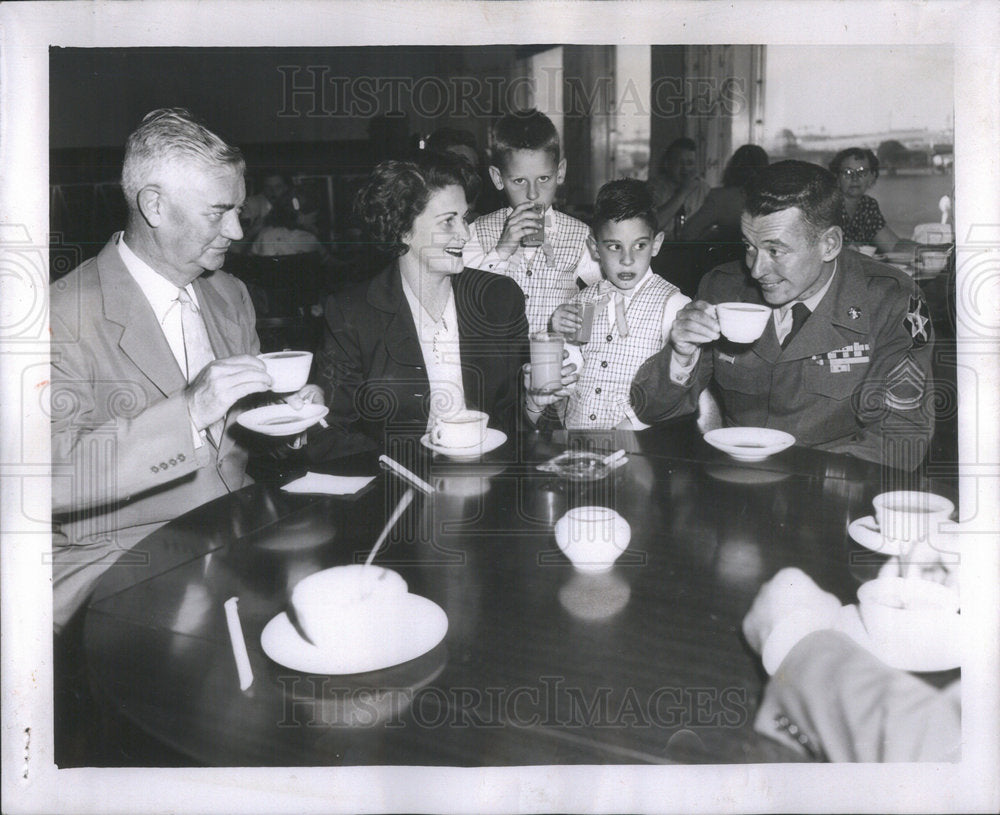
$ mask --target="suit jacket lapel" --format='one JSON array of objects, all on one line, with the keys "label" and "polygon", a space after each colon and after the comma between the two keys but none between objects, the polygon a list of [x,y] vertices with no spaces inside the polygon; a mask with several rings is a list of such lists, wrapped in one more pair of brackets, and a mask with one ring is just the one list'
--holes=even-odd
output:
[{"label": "suit jacket lapel", "polygon": [[209,272],[193,281],[201,307],[201,311],[212,346],[217,358],[225,358],[243,352],[240,327],[233,317],[232,310],[227,302],[205,276],[213,273]]},{"label": "suit jacket lapel", "polygon": [[[479,353],[481,343],[477,341],[475,326],[484,323],[486,317],[482,313],[482,302],[471,285],[474,280],[466,271],[452,278],[457,317],[461,360],[463,371],[463,388],[467,407],[484,409],[482,387],[489,377],[486,368],[490,361],[488,356],[484,356]],[[470,375],[470,369],[476,372],[476,376]]]},{"label": "suit jacket lapel", "polygon": [[[217,359],[229,357],[246,351],[241,344],[241,332],[239,324],[235,320],[230,306],[207,278],[213,272],[207,272],[193,282],[196,290],[201,312],[212,347]],[[220,458],[224,457],[236,443],[228,429],[241,409],[229,410],[223,420],[223,428],[218,447]]]},{"label": "suit jacket lapel", "polygon": [[115,242],[111,240],[98,256],[98,269],[104,305],[104,315],[108,320],[121,326],[123,330],[118,342],[122,351],[165,396],[175,393],[187,384],[149,304],[122,261]]},{"label": "suit jacket lapel", "polygon": [[417,335],[415,322],[402,288],[401,275],[396,265],[392,265],[374,279],[368,289],[367,298],[370,305],[382,312],[385,320],[384,341],[387,354],[399,364],[411,367],[423,366],[424,361]]}]

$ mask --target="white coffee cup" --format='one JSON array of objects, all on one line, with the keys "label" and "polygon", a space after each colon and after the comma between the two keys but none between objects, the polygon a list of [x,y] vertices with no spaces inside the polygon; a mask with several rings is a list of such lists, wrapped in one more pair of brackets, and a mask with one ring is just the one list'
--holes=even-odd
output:
[{"label": "white coffee cup", "polygon": [[481,444],[484,440],[487,432],[488,414],[479,411],[469,410],[464,410],[447,416],[437,417],[430,431],[430,441],[437,446],[449,448],[464,448],[471,447]]},{"label": "white coffee cup", "polygon": [[947,521],[954,510],[954,504],[945,497],[931,493],[915,491],[894,491],[877,495],[873,500],[876,521],[884,538],[896,541],[914,542],[928,539],[932,532],[937,532],[938,525]]},{"label": "white coffee cup", "polygon": [[959,595],[954,589],[928,580],[887,576],[862,583],[857,592],[861,619],[880,657],[893,667],[903,667],[932,653],[953,651],[957,655],[961,640],[961,623]]},{"label": "white coffee cup", "polygon": [[393,594],[407,594],[407,583],[398,573],[375,565],[352,564],[326,569],[315,573],[299,581],[291,593],[291,605],[302,629],[314,645],[321,646],[324,642],[333,641],[341,634],[346,618],[356,613],[359,607]]},{"label": "white coffee cup", "polygon": [[716,312],[721,332],[730,340],[735,343],[752,343],[761,336],[773,311],[769,306],[750,303],[736,302],[716,304]]},{"label": "white coffee cup", "polygon": [[278,393],[297,392],[307,383],[313,356],[311,352],[286,350],[262,354],[257,357],[263,361],[272,380],[271,391]]},{"label": "white coffee cup", "polygon": [[602,572],[611,569],[614,563],[627,547],[631,536],[631,528],[627,521],[611,508],[599,506],[585,506],[571,509],[557,521],[554,532],[557,544],[576,569],[585,572]]}]

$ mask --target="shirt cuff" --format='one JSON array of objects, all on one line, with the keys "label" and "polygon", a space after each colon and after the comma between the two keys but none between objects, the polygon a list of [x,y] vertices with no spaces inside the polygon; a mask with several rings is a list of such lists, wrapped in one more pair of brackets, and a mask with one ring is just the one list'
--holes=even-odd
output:
[{"label": "shirt cuff", "polygon": [[494,250],[484,255],[482,254],[471,255],[462,259],[467,267],[493,272],[502,273],[506,271],[510,259],[513,255],[505,259],[500,257],[497,252]]},{"label": "shirt cuff", "polygon": [[671,381],[680,386],[686,386],[690,383],[691,375],[697,366],[701,352],[699,348],[695,353],[689,363],[683,365],[677,361],[676,357],[672,352],[669,367],[669,374]]},{"label": "shirt cuff", "polygon": [[792,648],[807,635],[820,630],[835,628],[839,612],[839,606],[837,610],[801,610],[793,612],[775,626],[764,643],[761,652],[762,664],[769,675],[773,675]]}]

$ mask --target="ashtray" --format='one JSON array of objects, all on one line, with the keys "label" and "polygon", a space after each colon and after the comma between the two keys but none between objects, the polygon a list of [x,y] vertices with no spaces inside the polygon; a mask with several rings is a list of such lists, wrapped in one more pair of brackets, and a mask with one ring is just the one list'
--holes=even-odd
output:
[{"label": "ashtray", "polygon": [[604,464],[604,456],[594,453],[579,451],[566,451],[537,466],[537,470],[553,473],[573,481],[592,481],[602,479],[618,466],[627,460],[623,457],[608,464]]}]

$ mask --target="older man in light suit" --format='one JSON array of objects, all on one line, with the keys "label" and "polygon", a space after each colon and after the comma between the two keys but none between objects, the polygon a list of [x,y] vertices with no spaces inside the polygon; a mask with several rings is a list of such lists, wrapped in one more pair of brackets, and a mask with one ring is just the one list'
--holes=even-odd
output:
[{"label": "older man in light suit", "polygon": [[[122,554],[144,536],[174,517],[250,482],[244,471],[248,455],[231,430],[243,397],[268,390],[272,382],[259,358],[253,306],[244,284],[221,270],[230,242],[242,238],[238,213],[245,196],[243,156],[179,108],[150,112],[127,142],[122,181],[129,213],[125,232],[114,235],[100,253],[51,286],[53,497],[55,528],[53,554],[54,621],[57,632],[84,602],[101,574],[115,562],[130,563]],[[308,385],[293,398],[320,402],[322,393]]]}]

